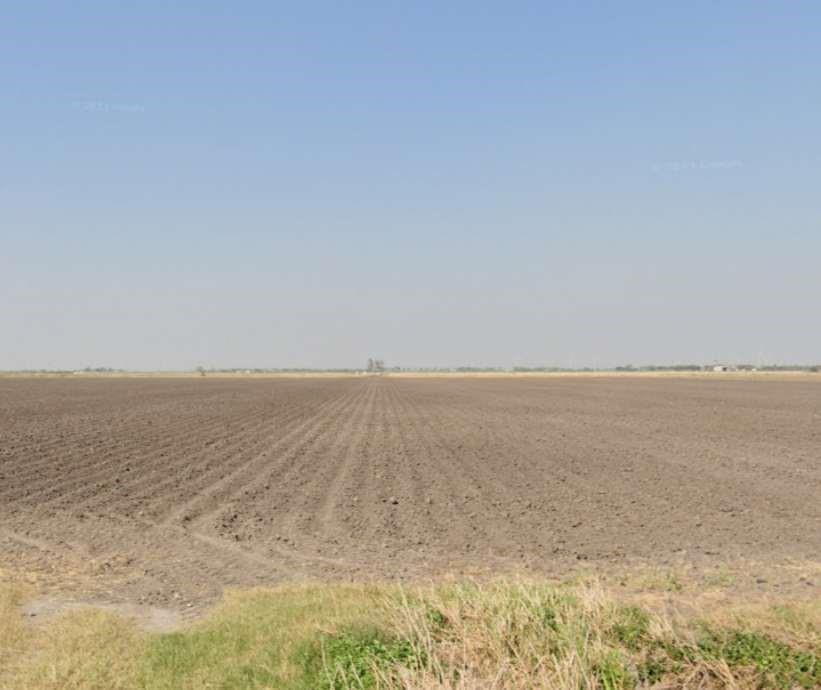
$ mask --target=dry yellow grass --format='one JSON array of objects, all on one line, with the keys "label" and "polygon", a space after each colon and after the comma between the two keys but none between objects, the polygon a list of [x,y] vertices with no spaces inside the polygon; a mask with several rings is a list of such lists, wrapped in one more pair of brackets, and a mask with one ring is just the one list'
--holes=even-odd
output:
[{"label": "dry yellow grass", "polygon": [[24,598],[24,589],[17,585],[0,583],[0,687],[4,687],[4,683],[16,670],[22,657],[26,654],[30,644],[31,634],[24,624],[20,611]]},{"label": "dry yellow grass", "polygon": [[564,584],[508,579],[482,583],[456,582],[404,589],[394,585],[304,585],[234,592],[206,618],[176,633],[150,633],[138,630],[133,622],[98,610],[72,611],[36,628],[23,623],[18,610],[24,593],[13,585],[0,586],[0,687],[4,690],[41,689],[96,690],[111,689],[278,688],[300,690],[383,688],[387,690],[476,690],[677,688],[718,688],[733,689],[813,687],[821,680],[819,663],[821,608],[818,601],[731,601],[720,607],[703,606],[705,593],[654,589],[625,601],[620,592],[592,579]]},{"label": "dry yellow grass", "polygon": [[[770,650],[752,650],[749,663],[739,664],[728,647],[728,658],[712,658],[702,642],[704,629],[741,631],[753,645],[761,640],[816,656],[821,648],[818,632],[821,621],[821,609],[817,602],[741,604],[737,601],[720,608],[700,609],[701,593],[666,595],[662,600],[655,591],[638,607],[635,598],[628,604],[595,580],[567,586],[547,586],[534,582],[501,581],[480,586],[472,584],[433,588],[421,595],[423,607],[406,598],[393,609],[398,622],[393,625],[407,638],[419,641],[418,657],[427,659],[422,669],[393,671],[380,674],[385,687],[420,690],[516,689],[541,688],[548,690],[644,687],[671,688],[731,688],[742,690],[765,687],[792,687],[792,679],[769,674],[754,666],[754,653],[768,654]],[[686,656],[677,669],[665,650],[673,650]],[[821,679],[820,668],[800,687],[812,687],[813,679]],[[429,612],[434,611],[445,622],[439,631]]]}]

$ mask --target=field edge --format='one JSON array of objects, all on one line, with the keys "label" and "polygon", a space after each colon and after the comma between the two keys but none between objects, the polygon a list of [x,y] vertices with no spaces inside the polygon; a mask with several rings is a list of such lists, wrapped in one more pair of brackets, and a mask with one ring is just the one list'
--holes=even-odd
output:
[{"label": "field edge", "polygon": [[618,587],[591,576],[556,583],[540,579],[502,578],[481,583],[462,579],[416,586],[389,584],[294,584],[229,591],[222,602],[204,618],[173,632],[147,632],[123,615],[92,608],[71,610],[34,627],[22,615],[25,599],[33,593],[13,584],[0,584],[0,687],[10,690],[25,688],[256,688],[497,688],[772,687],[814,687],[821,682],[821,601],[739,597],[726,588],[680,590],[663,581],[651,582],[638,576]]}]

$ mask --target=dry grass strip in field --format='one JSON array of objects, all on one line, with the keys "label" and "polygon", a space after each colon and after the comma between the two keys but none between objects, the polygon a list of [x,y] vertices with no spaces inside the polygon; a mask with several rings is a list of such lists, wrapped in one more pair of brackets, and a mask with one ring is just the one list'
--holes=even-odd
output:
[{"label": "dry grass strip in field", "polygon": [[594,580],[559,583],[504,579],[481,583],[461,580],[422,587],[387,585],[297,585],[232,592],[209,616],[176,632],[150,633],[138,629],[134,622],[112,613],[93,609],[69,611],[34,628],[20,616],[25,593],[9,585],[0,588],[0,688],[56,690],[243,688],[275,688],[302,690],[383,688],[387,690],[549,689],[706,688],[815,688],[821,683],[821,604],[817,601],[740,601],[725,598],[718,608],[714,594],[632,589],[629,597]]}]

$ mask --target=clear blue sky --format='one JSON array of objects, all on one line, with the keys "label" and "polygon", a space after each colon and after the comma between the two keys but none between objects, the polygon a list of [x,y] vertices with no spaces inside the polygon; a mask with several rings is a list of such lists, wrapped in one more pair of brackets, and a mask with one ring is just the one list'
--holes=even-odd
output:
[{"label": "clear blue sky", "polygon": [[821,352],[821,3],[815,2],[300,2],[32,2],[0,8],[0,368],[109,366],[153,369],[204,366],[360,366],[369,355],[400,365],[511,364],[594,365],[723,360],[820,361]]}]

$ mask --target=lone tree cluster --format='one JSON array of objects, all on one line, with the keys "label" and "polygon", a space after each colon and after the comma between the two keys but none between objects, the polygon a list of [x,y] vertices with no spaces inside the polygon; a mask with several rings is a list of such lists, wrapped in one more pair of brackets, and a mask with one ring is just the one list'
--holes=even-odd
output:
[{"label": "lone tree cluster", "polygon": [[367,361],[367,371],[369,372],[376,373],[383,372],[385,369],[384,361],[380,359],[369,358]]}]

